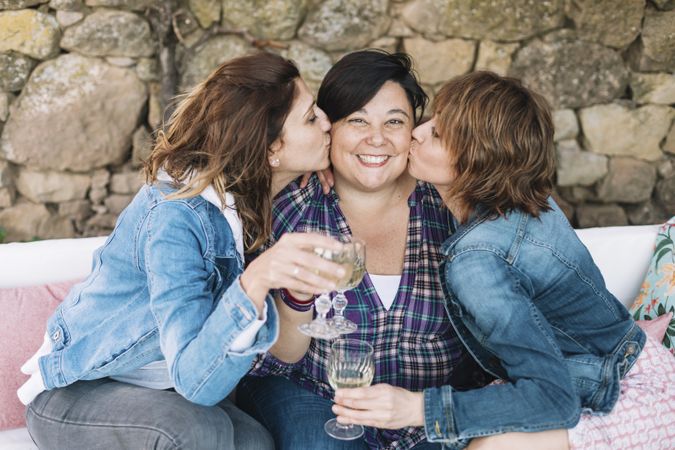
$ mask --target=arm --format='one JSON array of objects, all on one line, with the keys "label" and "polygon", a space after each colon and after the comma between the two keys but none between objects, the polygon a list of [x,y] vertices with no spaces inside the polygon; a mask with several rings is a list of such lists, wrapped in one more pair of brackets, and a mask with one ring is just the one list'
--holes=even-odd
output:
[{"label": "arm", "polygon": [[[292,364],[301,360],[307,352],[311,341],[310,337],[305,335],[299,331],[298,325],[312,321],[312,309],[305,311],[299,311],[295,310],[286,304],[277,292],[275,296],[275,300],[279,313],[280,331],[278,341],[270,348],[270,353],[281,362]],[[310,296],[305,296],[295,292],[291,292],[294,297],[303,299]]]},{"label": "arm", "polygon": [[377,385],[365,388],[337,390],[335,397],[336,405],[333,409],[343,423],[354,423],[381,428],[395,428],[424,425],[429,441],[453,442],[457,440],[509,431],[520,425],[528,425],[533,431],[573,426],[579,418],[579,404],[561,354],[553,339],[551,329],[525,293],[518,288],[519,282],[505,261],[490,252],[475,251],[466,253],[447,266],[446,275],[448,283],[462,307],[463,314],[462,321],[469,324],[479,342],[500,359],[508,374],[510,383],[466,391],[456,391],[449,385],[437,388],[428,388],[421,394],[388,385]]},{"label": "arm", "polygon": [[[278,332],[276,307],[267,290],[285,285],[315,292],[318,285],[326,287],[327,281],[307,272],[306,264],[318,265],[330,273],[338,266],[302,250],[302,245],[330,245],[333,241],[321,236],[289,236],[262,255],[257,263],[229,286],[216,305],[209,287],[209,275],[202,253],[203,232],[201,222],[195,213],[186,214],[181,203],[168,202],[155,208],[148,218],[147,235],[144,250],[145,264],[148,275],[152,312],[159,327],[160,344],[177,391],[193,402],[208,405],[215,404],[227,395],[250,367],[256,354],[266,352],[276,339]],[[243,351],[232,351],[231,346],[238,335],[256,319],[262,309],[263,302],[267,302],[267,319],[251,347]],[[297,279],[292,276],[294,268],[298,263],[301,268]]]},{"label": "arm", "polygon": [[579,402],[562,355],[556,343],[550,325],[535,305],[523,285],[528,283],[526,277],[494,252],[475,250],[465,252],[446,265],[445,275],[448,288],[452,290],[452,296],[447,300],[457,302],[461,309],[461,321],[484,347],[499,359],[508,376],[507,383],[491,385],[478,389],[460,392],[449,386],[425,389],[424,393],[426,434],[429,440],[450,442],[473,437],[521,430],[526,425],[533,431],[575,426],[580,414]]},{"label": "arm", "polygon": [[258,306],[243,291],[238,278],[231,284],[214,309],[215,300],[209,288],[209,275],[202,252],[203,233],[200,219],[193,213],[186,214],[181,203],[167,202],[156,207],[148,216],[147,233],[144,248],[144,259],[148,280],[152,313],[159,328],[160,346],[168,365],[171,378],[177,391],[189,400],[200,404],[213,405],[229,394],[239,380],[247,371],[256,353],[266,351],[272,344],[278,334],[276,311],[273,302],[268,301],[268,315],[266,323],[259,332],[255,342],[247,351],[235,353],[230,350],[231,343],[258,315]]}]

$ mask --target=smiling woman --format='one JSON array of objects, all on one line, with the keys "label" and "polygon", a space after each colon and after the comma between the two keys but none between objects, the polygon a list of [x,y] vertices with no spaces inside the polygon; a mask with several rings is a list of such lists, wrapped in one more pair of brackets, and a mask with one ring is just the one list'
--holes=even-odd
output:
[{"label": "smiling woman", "polygon": [[[414,180],[406,171],[412,131],[422,114],[427,98],[415,79],[408,56],[368,50],[348,54],[328,72],[320,88],[317,101],[332,123],[331,158],[335,180],[334,189],[325,196],[315,176],[304,190],[293,183],[275,199],[273,237],[278,240],[285,232],[316,229],[335,235],[355,237],[367,243],[366,274],[358,287],[347,292],[348,300],[345,317],[357,324],[358,330],[348,336],[369,343],[374,349],[375,371],[373,393],[386,402],[394,391],[402,395],[402,405],[408,405],[414,391],[449,382],[470,359],[463,350],[445,313],[438,267],[440,260],[439,246],[451,228],[451,217],[432,185]],[[277,297],[282,326],[278,343],[257,363],[256,374],[264,378],[249,377],[240,384],[238,398],[242,407],[269,427],[278,449],[389,448],[441,448],[427,442],[422,427],[366,429],[364,441],[340,442],[324,433],[324,422],[332,417],[333,391],[328,382],[327,370],[330,341],[311,340],[297,331],[297,325],[311,320],[311,302],[303,306],[285,294]]]}]

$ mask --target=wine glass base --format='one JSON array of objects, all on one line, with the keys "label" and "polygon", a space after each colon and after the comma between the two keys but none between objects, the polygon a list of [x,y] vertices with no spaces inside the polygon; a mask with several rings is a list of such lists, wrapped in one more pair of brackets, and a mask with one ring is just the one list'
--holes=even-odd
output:
[{"label": "wine glass base", "polygon": [[340,332],[334,329],[328,327],[324,325],[317,325],[313,322],[298,325],[298,330],[302,333],[313,338],[331,340],[336,338],[340,336]]},{"label": "wine glass base", "polygon": [[336,439],[343,440],[354,440],[360,438],[364,433],[364,428],[360,425],[343,425],[338,423],[336,418],[328,420],[323,427],[327,434]]},{"label": "wine glass base", "polygon": [[333,329],[335,329],[338,333],[343,334],[350,334],[354,332],[358,329],[358,326],[353,322],[351,320],[345,319],[338,321],[332,318],[329,322],[329,326]]}]

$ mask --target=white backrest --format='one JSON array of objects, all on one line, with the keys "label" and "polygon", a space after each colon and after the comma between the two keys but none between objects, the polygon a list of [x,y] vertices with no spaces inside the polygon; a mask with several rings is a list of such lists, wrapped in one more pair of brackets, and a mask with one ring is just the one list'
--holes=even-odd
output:
[{"label": "white backrest", "polygon": [[653,252],[656,235],[660,225],[646,225],[642,226],[625,226],[592,228],[576,230],[578,236],[588,249],[604,277],[608,289],[626,306],[630,308],[639,291],[647,271]]},{"label": "white backrest", "polygon": [[[13,287],[44,284],[54,282],[71,280],[85,277],[91,269],[92,253],[105,242],[106,236],[101,237],[72,239],[59,239],[22,243],[0,244],[0,287]],[[608,288],[624,305],[630,306],[638,293],[648,267],[652,254],[656,235],[659,225],[591,228],[576,230],[582,242],[586,245],[604,277]]]},{"label": "white backrest", "polygon": [[93,252],[105,242],[106,236],[100,237],[68,239],[55,239],[22,243],[14,243],[0,244],[0,288],[39,285],[62,281],[66,281],[84,278],[91,270]]}]

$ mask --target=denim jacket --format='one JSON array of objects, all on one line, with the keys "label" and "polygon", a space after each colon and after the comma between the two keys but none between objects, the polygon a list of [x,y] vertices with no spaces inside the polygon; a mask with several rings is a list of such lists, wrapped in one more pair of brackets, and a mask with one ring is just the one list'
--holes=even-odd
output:
[{"label": "denim jacket", "polygon": [[168,183],[144,186],[120,216],[114,229],[103,246],[94,253],[92,273],[73,288],[48,321],[47,332],[51,339],[52,351],[38,361],[46,389],[62,387],[79,380],[87,380],[127,373],[154,361],[165,359],[174,388],[188,400],[205,405],[214,405],[226,396],[249,369],[256,354],[268,350],[278,335],[278,320],[275,306],[271,296],[266,299],[268,316],[252,347],[239,353],[230,350],[231,343],[258,315],[257,309],[242,289],[238,277],[242,271],[242,264],[229,226],[221,211],[200,196],[187,199],[168,200],[164,197],[175,189]]},{"label": "denim jacket", "polygon": [[627,310],[607,289],[600,271],[556,204],[548,199],[553,210],[542,213],[538,219],[520,211],[511,212],[504,217],[492,218],[478,212],[442,245],[445,258],[442,269],[447,311],[454,327],[467,348],[486,371],[507,382],[461,393],[448,386],[425,389],[425,428],[429,441],[442,442],[453,448],[463,448],[471,438],[509,432],[526,432],[575,427],[583,409],[602,414],[610,412],[619,397],[620,380],[633,365],[645,342],[645,335],[632,319]]}]

